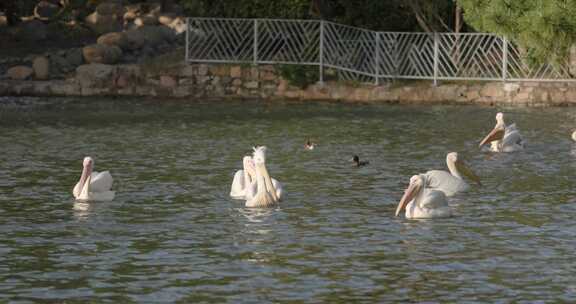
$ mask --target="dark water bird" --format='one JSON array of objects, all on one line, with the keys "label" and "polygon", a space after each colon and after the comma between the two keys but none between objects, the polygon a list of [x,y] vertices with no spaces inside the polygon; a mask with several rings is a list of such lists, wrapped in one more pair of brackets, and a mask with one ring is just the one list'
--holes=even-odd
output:
[{"label": "dark water bird", "polygon": [[307,150],[313,150],[315,147],[315,143],[311,142],[309,138],[308,138],[305,143],[304,145],[304,149]]},{"label": "dark water bird", "polygon": [[359,157],[356,155],[355,154],[351,161],[355,164],[353,165],[357,167],[365,166],[369,164],[369,161],[360,161]]}]

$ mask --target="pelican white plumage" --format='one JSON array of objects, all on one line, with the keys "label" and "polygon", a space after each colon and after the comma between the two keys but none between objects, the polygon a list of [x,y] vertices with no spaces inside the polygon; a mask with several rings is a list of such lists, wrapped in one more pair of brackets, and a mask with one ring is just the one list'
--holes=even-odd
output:
[{"label": "pelican white plumage", "polygon": [[504,114],[500,112],[496,114],[496,124],[493,130],[480,142],[479,147],[485,146],[484,145],[489,142],[491,142],[490,151],[495,152],[512,152],[519,151],[524,149],[524,142],[522,137],[515,124],[507,126],[504,121]]},{"label": "pelican white plumage", "polygon": [[449,152],[446,157],[446,161],[449,172],[441,170],[431,170],[424,173],[428,182],[429,189],[438,190],[442,191],[449,197],[455,195],[456,193],[468,190],[470,186],[463,178],[467,177],[479,185],[481,185],[480,179],[467,165],[464,160],[460,158],[458,152]]},{"label": "pelican white plumage", "polygon": [[398,216],[403,209],[405,209],[405,217],[409,219],[415,219],[438,218],[450,217],[452,214],[451,208],[448,204],[447,197],[443,191],[428,189],[428,178],[423,174],[411,176],[410,183],[399,203],[394,216]]},{"label": "pelican white plumage", "polygon": [[246,207],[271,207],[276,205],[280,200],[283,194],[283,190],[279,182],[275,185],[270,177],[266,167],[266,152],[267,148],[264,146],[254,147],[253,159],[255,170],[256,192],[252,197],[246,197]]},{"label": "pelican white plumage", "polygon": [[573,141],[576,141],[576,130],[572,133],[571,137]]},{"label": "pelican white plumage", "polygon": [[111,190],[113,179],[109,171],[97,172],[93,171],[94,163],[93,159],[90,157],[85,157],[83,161],[83,170],[79,181],[75,186],[73,190],[73,195],[77,201],[109,201],[113,200],[115,196],[115,192]]},{"label": "pelican white plumage", "polygon": [[[236,172],[233,179],[230,194],[231,198],[241,200],[251,200],[256,194],[258,190],[258,186],[256,176],[256,166],[252,157],[246,155],[243,159],[243,169]],[[271,178],[272,185],[276,191],[276,195],[280,201],[283,196],[283,189],[281,183],[275,179]],[[255,152],[257,148],[254,148]]]}]

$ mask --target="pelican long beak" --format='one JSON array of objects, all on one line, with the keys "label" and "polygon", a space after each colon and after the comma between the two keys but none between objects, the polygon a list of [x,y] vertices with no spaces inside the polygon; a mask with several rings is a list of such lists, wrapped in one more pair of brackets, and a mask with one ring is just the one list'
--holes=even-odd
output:
[{"label": "pelican long beak", "polygon": [[78,200],[89,200],[90,187],[91,179],[91,173],[86,179],[83,186],[80,194],[78,198]]},{"label": "pelican long beak", "polygon": [[254,162],[251,158],[249,159],[245,158],[244,161],[244,170],[245,174],[247,174],[250,179],[250,181],[254,181],[256,178],[256,170]]},{"label": "pelican long beak", "polygon": [[407,189],[406,189],[404,194],[399,203],[394,216],[398,216],[402,210],[404,210],[406,206],[416,195],[420,189],[420,185],[419,185],[415,183],[411,183]]},{"label": "pelican long beak", "polygon": [[459,172],[461,173],[480,186],[482,185],[480,178],[474,173],[472,169],[467,166],[465,162],[458,160],[455,164]]},{"label": "pelican long beak", "polygon": [[502,127],[496,127],[480,142],[479,147],[481,147],[487,143],[494,141],[499,140],[503,138],[505,133],[505,129]]},{"label": "pelican long beak", "polygon": [[261,165],[258,165],[263,178],[264,178],[266,189],[268,193],[270,193],[275,202],[277,202],[278,198],[276,194],[276,191],[273,185],[267,169],[264,164],[259,164]]}]

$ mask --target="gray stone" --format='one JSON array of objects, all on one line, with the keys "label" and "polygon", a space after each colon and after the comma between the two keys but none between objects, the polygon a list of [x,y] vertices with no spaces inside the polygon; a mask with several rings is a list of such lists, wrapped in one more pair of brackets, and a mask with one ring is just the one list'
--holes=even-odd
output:
[{"label": "gray stone", "polygon": [[118,62],[122,55],[122,51],[119,47],[115,46],[106,45],[100,44],[93,44],[83,48],[83,52],[84,60],[88,63],[94,63],[113,64]]},{"label": "gray stone", "polygon": [[156,16],[152,15],[145,15],[137,17],[134,20],[134,24],[139,27],[146,26],[150,26],[157,25],[158,23],[158,19]]},{"label": "gray stone", "polygon": [[49,78],[50,70],[50,62],[47,57],[42,56],[38,56],[40,57],[35,58],[33,62],[33,68],[35,76],[38,79],[44,80]]},{"label": "gray stone", "polygon": [[87,64],[79,66],[76,70],[76,78],[82,87],[98,87],[110,84],[113,78],[115,71],[115,67],[111,65],[94,63],[92,64]]},{"label": "gray stone", "polygon": [[66,53],[65,58],[68,64],[72,66],[76,66],[80,65],[84,62],[83,59],[82,49],[80,48],[75,48],[71,49],[68,49]]},{"label": "gray stone", "polygon": [[124,32],[128,45],[127,44],[127,49],[133,50],[142,48],[145,45],[146,41],[144,34],[144,33],[138,30],[129,30],[125,32]]},{"label": "gray stone", "polygon": [[16,66],[8,69],[6,74],[8,78],[18,80],[24,80],[28,79],[33,75],[34,71],[33,69],[27,66]]}]

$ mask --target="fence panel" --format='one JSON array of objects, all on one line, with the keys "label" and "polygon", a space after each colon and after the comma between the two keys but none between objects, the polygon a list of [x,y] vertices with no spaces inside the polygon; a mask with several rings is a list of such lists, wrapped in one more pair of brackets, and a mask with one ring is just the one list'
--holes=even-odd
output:
[{"label": "fence panel", "polygon": [[570,72],[570,64],[539,64],[531,62],[525,51],[497,35],[478,33],[431,33],[377,32],[329,22],[314,20],[227,19],[221,18],[189,18],[186,36],[186,61],[193,62],[265,63],[270,64],[283,63],[313,65],[335,69],[340,78],[378,83],[382,79],[428,79],[528,81],[576,81]]},{"label": "fence panel", "polygon": [[204,61],[211,62],[248,62],[253,61],[254,36],[253,29],[254,21],[246,19],[227,19],[205,18],[188,18],[188,30],[187,57],[189,61],[193,61],[200,62]]}]

